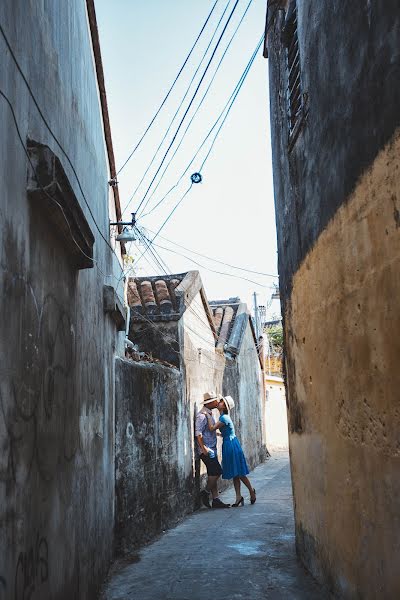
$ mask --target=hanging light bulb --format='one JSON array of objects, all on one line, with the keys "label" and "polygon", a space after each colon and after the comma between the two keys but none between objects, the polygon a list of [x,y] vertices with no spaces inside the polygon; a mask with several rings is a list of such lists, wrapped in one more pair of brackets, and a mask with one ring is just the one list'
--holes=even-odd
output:
[{"label": "hanging light bulb", "polygon": [[129,229],[128,227],[124,227],[122,232],[116,237],[116,241],[123,242],[125,243],[128,242],[137,240],[137,236],[134,228]]},{"label": "hanging light bulb", "polygon": [[132,220],[129,222],[117,221],[119,222],[110,222],[110,226],[122,226],[123,228],[121,233],[116,237],[116,241],[124,243],[132,241],[136,241],[138,238],[137,232],[135,227],[136,223],[135,213],[131,213],[132,215]]}]

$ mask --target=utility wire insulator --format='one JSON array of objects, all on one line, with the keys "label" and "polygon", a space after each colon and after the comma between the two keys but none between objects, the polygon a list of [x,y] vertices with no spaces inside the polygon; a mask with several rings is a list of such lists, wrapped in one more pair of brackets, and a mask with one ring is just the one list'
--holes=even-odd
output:
[{"label": "utility wire insulator", "polygon": [[196,184],[202,182],[202,175],[200,173],[196,172],[191,175],[191,181]]}]

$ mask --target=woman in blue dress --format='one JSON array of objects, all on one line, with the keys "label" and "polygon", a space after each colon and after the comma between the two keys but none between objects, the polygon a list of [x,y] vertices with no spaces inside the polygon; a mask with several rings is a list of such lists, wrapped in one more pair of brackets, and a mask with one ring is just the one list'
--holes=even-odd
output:
[{"label": "woman in blue dress", "polygon": [[234,401],[229,395],[220,401],[217,408],[221,414],[217,423],[213,424],[210,416],[207,417],[209,429],[212,431],[219,429],[223,438],[222,455],[222,479],[233,479],[234,486],[236,494],[236,502],[231,506],[236,507],[244,505],[244,499],[241,493],[241,481],[249,489],[251,505],[256,502],[256,493],[247,476],[249,471],[244,454],[239,441],[235,434],[235,429],[232,421],[229,415],[230,411],[234,406]]}]

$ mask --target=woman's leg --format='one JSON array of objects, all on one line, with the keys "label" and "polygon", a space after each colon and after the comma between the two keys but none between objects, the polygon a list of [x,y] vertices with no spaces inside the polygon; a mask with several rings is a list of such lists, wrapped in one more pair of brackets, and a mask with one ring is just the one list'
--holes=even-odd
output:
[{"label": "woman's leg", "polygon": [[247,476],[241,476],[240,479],[246,486],[248,488],[250,495],[250,496],[253,500],[255,497],[254,489],[251,484]]},{"label": "woman's leg", "polygon": [[241,490],[240,492],[241,484],[240,482],[241,478],[239,477],[234,477],[233,480],[234,487],[236,495],[236,502],[238,502],[241,498]]}]

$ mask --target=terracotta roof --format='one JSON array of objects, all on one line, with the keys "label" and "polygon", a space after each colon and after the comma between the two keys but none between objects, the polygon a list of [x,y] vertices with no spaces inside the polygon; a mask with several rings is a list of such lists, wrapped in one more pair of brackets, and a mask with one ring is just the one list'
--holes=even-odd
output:
[{"label": "terracotta roof", "polygon": [[[256,338],[253,322],[246,303],[241,302],[239,298],[236,297],[225,300],[212,301],[209,303],[213,314],[217,337],[216,347],[221,349],[227,357],[232,358],[236,357],[239,353],[246,329],[248,324],[250,325],[254,340],[255,348],[258,349],[258,342]],[[262,359],[259,353],[259,358],[261,369],[263,369]]]},{"label": "terracotta roof", "polygon": [[[213,313],[215,326],[217,334],[217,338],[216,347],[223,349],[229,341],[233,326],[240,303],[239,298],[230,299],[225,301],[224,300],[212,301],[210,302],[210,306]],[[236,302],[231,302],[232,299]]]},{"label": "terracotta roof", "polygon": [[138,277],[128,279],[127,292],[127,298],[128,304],[131,310],[131,316],[139,318],[142,315],[148,318],[161,317],[165,317],[170,318],[179,317],[181,313],[181,297],[175,294],[175,288],[180,284],[187,274],[183,273],[174,275],[166,276]]}]

